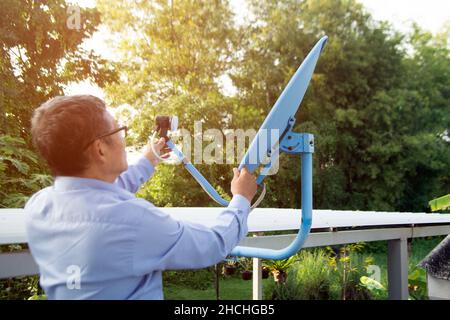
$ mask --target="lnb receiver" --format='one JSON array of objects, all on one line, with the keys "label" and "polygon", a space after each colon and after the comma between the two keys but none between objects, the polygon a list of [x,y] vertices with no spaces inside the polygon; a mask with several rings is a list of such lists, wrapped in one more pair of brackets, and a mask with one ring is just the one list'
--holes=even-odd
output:
[{"label": "lnb receiver", "polygon": [[155,121],[156,125],[155,131],[159,132],[160,137],[162,137],[167,141],[168,139],[167,134],[168,130],[172,131],[176,131],[178,126],[178,117],[176,116],[156,116],[156,117]]}]

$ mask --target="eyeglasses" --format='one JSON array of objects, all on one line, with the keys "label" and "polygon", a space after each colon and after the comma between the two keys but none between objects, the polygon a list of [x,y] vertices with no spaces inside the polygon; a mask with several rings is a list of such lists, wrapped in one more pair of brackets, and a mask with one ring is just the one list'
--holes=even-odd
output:
[{"label": "eyeglasses", "polygon": [[98,139],[100,139],[114,134],[123,130],[124,132],[122,136],[124,139],[127,135],[128,127],[126,126],[122,126],[110,132],[99,136],[93,139],[93,140],[86,144],[84,148],[83,147],[83,151],[87,149],[92,143]]}]

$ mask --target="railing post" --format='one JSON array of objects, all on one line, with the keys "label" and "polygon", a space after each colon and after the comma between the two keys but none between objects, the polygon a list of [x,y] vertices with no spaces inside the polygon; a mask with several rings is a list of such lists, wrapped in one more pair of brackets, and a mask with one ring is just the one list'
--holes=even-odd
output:
[{"label": "railing post", "polygon": [[408,285],[408,254],[407,241],[406,237],[401,239],[389,240],[388,243],[388,282],[389,300],[407,300],[409,296]]},{"label": "railing post", "polygon": [[34,275],[39,273],[39,269],[31,254],[28,250],[25,250],[17,252],[0,253],[0,279],[14,277],[23,276]]},{"label": "railing post", "polygon": [[253,280],[252,278],[253,286],[253,300],[262,300],[262,260],[258,258],[253,258]]}]

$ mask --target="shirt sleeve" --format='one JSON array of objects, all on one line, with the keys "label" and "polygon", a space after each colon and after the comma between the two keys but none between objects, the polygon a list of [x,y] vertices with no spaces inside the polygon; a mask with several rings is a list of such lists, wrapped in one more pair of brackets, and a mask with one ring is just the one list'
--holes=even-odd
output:
[{"label": "shirt sleeve", "polygon": [[115,184],[124,189],[132,193],[137,192],[142,184],[148,180],[154,173],[154,167],[146,157],[142,156],[134,165],[129,165],[128,169],[124,172],[116,179]]},{"label": "shirt sleeve", "polygon": [[230,202],[228,207],[223,210],[212,227],[190,222],[175,220],[169,215],[154,207],[150,208],[150,212],[143,214],[142,221],[138,228],[133,263],[133,272],[137,275],[142,275],[156,270],[177,269],[193,269],[206,267],[222,261],[240,241],[244,238],[248,231],[247,218],[250,211],[250,201],[241,195],[235,195]]}]

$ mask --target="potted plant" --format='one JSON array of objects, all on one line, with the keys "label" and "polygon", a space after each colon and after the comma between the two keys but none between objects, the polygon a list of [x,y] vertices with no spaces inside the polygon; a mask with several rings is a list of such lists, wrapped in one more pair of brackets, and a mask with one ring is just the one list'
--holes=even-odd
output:
[{"label": "potted plant", "polygon": [[263,266],[262,271],[262,279],[266,279],[268,278],[270,274],[270,270],[267,266]]},{"label": "potted plant", "polygon": [[275,282],[280,283],[285,283],[287,276],[287,270],[291,265],[297,261],[297,260],[296,256],[291,256],[290,258],[282,260],[269,260],[265,263],[270,269],[272,272],[274,279]]},{"label": "potted plant", "polygon": [[223,266],[223,270],[222,273],[227,276],[231,276],[231,275],[235,274],[237,268],[235,260],[227,260]]},{"label": "potted plant", "polygon": [[243,280],[251,280],[253,275],[252,268],[253,264],[252,263],[252,259],[248,258],[242,258],[239,262],[243,270],[241,273],[241,276]]},{"label": "potted plant", "polygon": [[250,270],[243,270],[241,274],[242,279],[247,281],[252,279],[253,272]]}]

